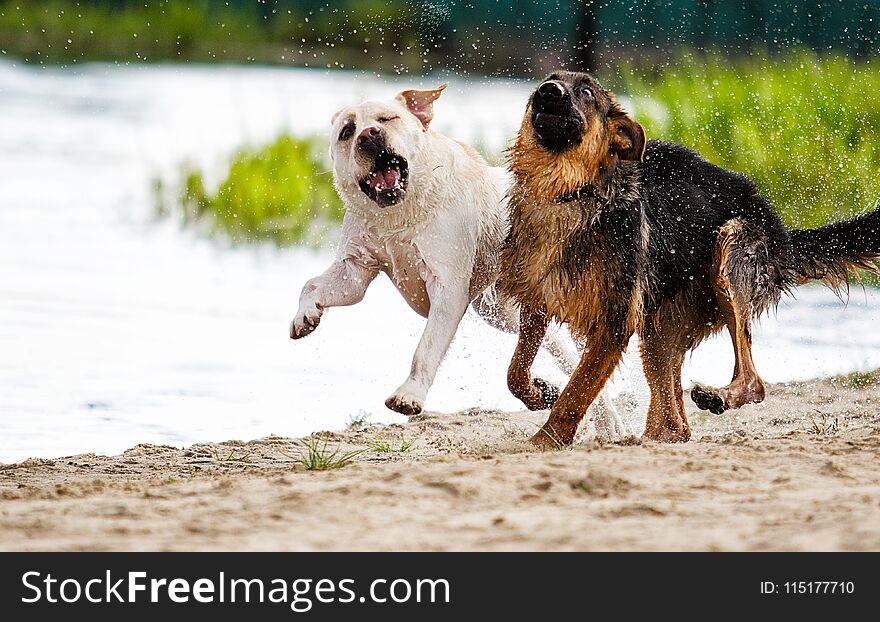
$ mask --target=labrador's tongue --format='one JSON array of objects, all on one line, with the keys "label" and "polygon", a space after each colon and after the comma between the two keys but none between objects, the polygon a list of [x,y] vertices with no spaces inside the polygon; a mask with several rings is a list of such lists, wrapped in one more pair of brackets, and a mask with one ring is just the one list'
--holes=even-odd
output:
[{"label": "labrador's tongue", "polygon": [[389,189],[396,186],[400,178],[400,173],[398,169],[394,168],[386,168],[376,172],[370,182],[371,187],[375,190],[380,191]]}]

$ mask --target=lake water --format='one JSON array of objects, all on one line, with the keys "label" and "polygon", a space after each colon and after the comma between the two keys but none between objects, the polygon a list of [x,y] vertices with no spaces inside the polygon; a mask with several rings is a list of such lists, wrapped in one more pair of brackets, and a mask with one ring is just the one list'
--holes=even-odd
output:
[{"label": "lake water", "polygon": [[[243,143],[262,143],[284,129],[301,134],[323,133],[335,108],[370,97],[387,97],[405,87],[436,84],[351,73],[263,68],[88,65],[71,69],[28,67],[1,62],[0,77],[0,462],[84,452],[115,453],[141,442],[173,444],[303,434],[320,429],[341,429],[353,415],[365,414],[378,423],[404,420],[384,408],[383,401],[404,379],[424,322],[409,310],[384,276],[375,282],[361,305],[328,311],[318,331],[303,341],[291,342],[286,334],[302,283],[329,263],[331,251],[254,247],[230,249],[153,218],[152,179],[173,176],[182,160],[191,160],[218,174],[231,152]],[[856,289],[846,306],[821,287],[804,287],[755,329],[755,359],[767,381],[787,381],[880,367],[880,295]],[[467,407],[519,409],[505,387],[505,372],[515,341],[468,315],[426,401],[430,410],[451,411]],[[497,151],[517,128],[530,84],[516,81],[452,82],[436,107],[436,129]],[[732,354],[727,337],[701,345],[685,368],[684,379],[724,384],[732,370]],[[536,364],[545,376],[562,380],[543,355]]]}]

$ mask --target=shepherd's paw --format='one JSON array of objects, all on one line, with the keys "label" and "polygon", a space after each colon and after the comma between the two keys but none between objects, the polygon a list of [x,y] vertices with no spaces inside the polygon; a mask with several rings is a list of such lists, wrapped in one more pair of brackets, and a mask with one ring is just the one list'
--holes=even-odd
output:
[{"label": "shepherd's paw", "polygon": [[700,410],[707,410],[715,414],[721,414],[728,409],[728,405],[725,400],[718,392],[718,390],[698,384],[694,384],[691,393],[691,398]]},{"label": "shepherd's paw", "polygon": [[560,390],[557,386],[547,382],[541,378],[534,378],[532,381],[533,385],[541,392],[541,406],[536,410],[550,409],[556,402],[560,395]]},{"label": "shepherd's paw", "polygon": [[528,440],[531,444],[542,451],[562,449],[573,444],[576,431],[576,428],[571,428],[564,430],[557,429],[549,420],[541,429]]},{"label": "shepherd's paw", "polygon": [[539,430],[539,432],[532,436],[529,441],[534,447],[542,451],[548,451],[561,449],[563,446],[553,439],[542,430]]}]

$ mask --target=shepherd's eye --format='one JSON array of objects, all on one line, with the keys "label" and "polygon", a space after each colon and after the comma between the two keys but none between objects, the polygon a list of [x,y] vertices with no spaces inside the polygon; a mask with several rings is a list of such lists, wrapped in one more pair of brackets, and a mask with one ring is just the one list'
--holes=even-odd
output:
[{"label": "shepherd's eye", "polygon": [[339,141],[346,141],[351,138],[355,130],[355,126],[354,122],[348,122],[342,129],[339,135]]},{"label": "shepherd's eye", "polygon": [[593,99],[594,95],[592,89],[588,86],[585,85],[580,87],[580,92],[582,96],[586,99]]},{"label": "shepherd's eye", "polygon": [[384,123],[401,118],[399,116],[395,115],[391,116],[385,116],[377,117],[377,121],[380,123]]}]

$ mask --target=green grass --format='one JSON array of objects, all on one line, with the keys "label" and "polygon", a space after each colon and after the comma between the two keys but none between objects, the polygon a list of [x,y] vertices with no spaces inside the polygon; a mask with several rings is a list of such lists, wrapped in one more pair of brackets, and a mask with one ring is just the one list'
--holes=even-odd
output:
[{"label": "green grass", "polygon": [[361,411],[356,415],[351,415],[347,423],[346,428],[359,428],[364,426],[367,422],[371,414]]},{"label": "green grass", "polygon": [[633,446],[638,446],[642,445],[642,438],[634,435],[630,435],[619,439],[613,440],[605,440],[604,443],[609,445],[626,447]]},{"label": "green grass", "polygon": [[288,456],[308,470],[322,471],[342,468],[358,455],[364,453],[367,449],[354,450],[343,452],[338,447],[331,449],[327,448],[327,443],[316,439],[298,441],[302,449],[296,456]]},{"label": "green grass", "polygon": [[705,412],[700,410],[691,412],[688,416],[691,425],[695,427],[701,427],[705,425],[709,419],[709,415]]},{"label": "green grass", "polygon": [[604,82],[633,98],[637,118],[644,125],[649,136],[675,141],[695,149],[712,162],[741,172],[753,179],[791,227],[813,227],[869,209],[880,200],[880,61],[864,60],[858,62],[843,55],[793,51],[773,57],[758,53],[732,61],[721,56],[682,53],[676,61],[660,69],[631,64],[619,67],[619,77]]},{"label": "green grass", "polygon": [[235,449],[231,449],[228,454],[221,454],[215,451],[212,451],[215,461],[230,463],[237,463],[252,464],[256,461],[252,457],[252,450],[242,450],[241,454]]},{"label": "green grass", "polygon": [[393,441],[383,438],[379,438],[375,439],[370,442],[369,449],[378,453],[405,453],[411,450],[412,446],[412,442],[402,437],[396,447]]},{"label": "green grass", "polygon": [[880,380],[880,370],[874,370],[870,371],[856,371],[849,374],[832,377],[830,382],[846,387],[858,389],[865,389],[875,386]]},{"label": "green grass", "polygon": [[[197,224],[213,235],[221,235],[236,244],[251,241],[270,241],[280,246],[303,242],[320,243],[325,232],[325,224],[340,222],[344,209],[333,185],[328,163],[320,156],[324,146],[312,139],[300,139],[284,134],[270,145],[257,149],[245,148],[234,156],[228,172],[215,191],[207,190],[203,172],[184,166],[178,204],[184,224]],[[160,213],[169,212],[168,208],[160,204]]]}]

